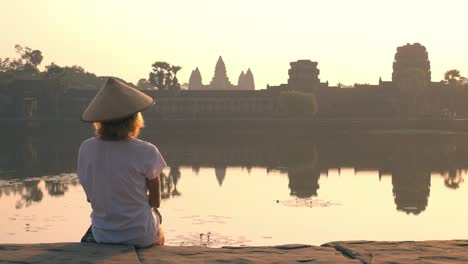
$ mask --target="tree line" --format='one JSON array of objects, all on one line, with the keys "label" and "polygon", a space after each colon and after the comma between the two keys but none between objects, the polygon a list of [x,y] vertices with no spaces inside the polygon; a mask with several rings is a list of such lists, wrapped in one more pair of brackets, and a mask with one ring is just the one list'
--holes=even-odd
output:
[{"label": "tree line", "polygon": [[443,82],[444,82],[450,86],[453,87],[463,87],[468,88],[468,78],[461,76],[460,71],[456,69],[451,69],[444,74],[444,78]]},{"label": "tree line", "polygon": [[[69,66],[60,66],[53,62],[45,66],[43,72],[39,68],[44,58],[42,51],[25,46],[17,45],[15,47],[17,57],[11,58],[0,58],[0,89],[8,87],[10,83],[16,80],[47,80],[61,88],[66,89],[99,89],[109,76],[97,76],[96,74],[88,72],[82,67],[77,65]],[[138,81],[137,86],[120,78],[116,78],[135,88],[141,89],[180,90],[180,84],[177,78],[177,73],[181,70],[181,66],[172,65],[166,62],[156,61],[152,66],[147,79],[143,78]]]},{"label": "tree line", "polygon": [[[18,44],[14,46],[18,57],[14,58],[0,58],[0,88],[8,86],[11,81],[24,79],[51,80],[66,89],[99,89],[108,76],[97,76],[93,73],[87,72],[80,66],[75,65],[71,66],[59,66],[53,62],[45,67],[44,71],[39,71],[39,66],[42,62],[44,57],[40,50],[24,47]],[[148,75],[148,78],[141,78],[136,85],[118,78],[129,85],[142,90],[155,89],[176,91],[182,89],[176,74],[183,68],[163,61],[156,61],[151,66],[151,70]],[[468,78],[461,75],[460,71],[456,69],[451,69],[444,74],[444,78],[441,82],[449,85],[449,87],[460,87],[468,88]],[[338,87],[352,87],[352,85],[345,85],[339,82]]]}]

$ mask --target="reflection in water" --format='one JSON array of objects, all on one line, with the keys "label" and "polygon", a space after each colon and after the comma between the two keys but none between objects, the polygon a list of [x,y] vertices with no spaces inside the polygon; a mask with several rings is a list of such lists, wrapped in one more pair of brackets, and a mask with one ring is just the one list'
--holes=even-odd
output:
[{"label": "reflection in water", "polygon": [[[308,198],[320,196],[319,179],[333,169],[340,168],[353,168],[357,171],[364,170],[377,171],[380,176],[390,175],[393,188],[393,195],[397,210],[418,215],[427,208],[431,184],[431,175],[435,173],[443,175],[445,187],[455,190],[463,183],[463,174],[468,167],[468,146],[466,136],[357,135],[323,136],[278,140],[277,136],[267,137],[241,136],[225,139],[206,136],[196,136],[174,140],[170,136],[152,135],[143,138],[157,145],[170,166],[169,172],[165,171],[161,176],[162,192],[163,199],[175,198],[183,194],[176,187],[182,176],[179,167],[191,167],[194,173],[198,174],[201,168],[213,168],[218,185],[222,187],[228,167],[245,167],[250,174],[251,167],[263,167],[270,171],[279,171],[287,174],[291,196],[299,198]],[[16,133],[2,139],[0,153],[0,180],[7,181],[14,179],[27,180],[13,184],[0,184],[0,197],[12,193],[21,195],[21,199],[17,202],[17,208],[22,208],[42,200],[43,192],[38,186],[37,177],[75,172],[77,152],[80,143],[90,134],[86,132],[50,130],[57,134],[20,135]],[[46,191],[52,196],[60,197],[66,194],[69,184],[78,184],[66,177],[44,178]]]},{"label": "reflection in water", "polygon": [[419,214],[426,209],[430,192],[431,175],[430,171],[426,171],[420,168],[415,168],[410,164],[406,164],[407,166],[400,167],[392,173],[392,179],[394,199],[397,206],[397,210],[403,211],[407,213]]},{"label": "reflection in water", "polygon": [[40,182],[45,182],[45,189],[51,197],[59,197],[64,195],[69,188],[69,185],[75,186],[79,184],[75,174],[64,174],[56,176],[46,176],[38,178],[37,177],[23,180],[0,180],[0,198],[3,196],[16,196],[21,198],[16,203],[16,208],[19,209],[29,206],[36,202],[41,202],[44,196],[43,190],[39,186]]},{"label": "reflection in water", "polygon": [[170,169],[169,173],[167,176],[163,171],[160,176],[161,180],[161,195],[162,199],[168,199],[168,198],[180,196],[181,194],[177,189],[177,184],[180,177],[181,176],[180,169],[178,166],[171,166]]},{"label": "reflection in water", "polygon": [[76,171],[76,165],[77,151],[81,141],[87,137],[87,135],[74,130],[63,130],[50,129],[49,131],[33,136],[20,129],[19,129],[10,134],[7,133],[0,141],[1,148],[0,149],[0,179],[24,179],[49,175],[58,175],[62,173],[71,173]]},{"label": "reflection in water", "polygon": [[16,204],[16,208],[20,209],[21,208],[30,206],[34,202],[39,202],[43,199],[43,194],[42,190],[38,186],[39,180],[29,180],[21,182],[11,182],[13,183],[7,182],[0,184],[0,197],[4,196],[8,196],[12,195],[21,197],[19,201],[18,200]]},{"label": "reflection in water", "polygon": [[26,181],[22,184],[24,188],[21,188],[21,198],[22,199],[17,202],[16,207],[18,209],[29,206],[34,202],[39,202],[43,199],[43,194],[42,190],[38,188],[38,185],[39,181]]},{"label": "reflection in water", "polygon": [[449,188],[454,190],[459,188],[461,183],[465,180],[463,178],[462,176],[462,172],[466,174],[466,170],[463,171],[461,170],[450,169],[447,173],[444,174],[444,182],[445,186]]},{"label": "reflection in water", "polygon": [[291,193],[289,194],[296,196],[300,198],[308,198],[313,196],[317,196],[317,192],[319,188],[318,182],[320,177],[320,169],[318,166],[318,156],[315,144],[314,146],[311,146],[311,152],[307,158],[307,159],[302,158],[298,155],[290,162],[294,162],[288,166],[289,189],[290,187]]},{"label": "reflection in water", "polygon": [[311,164],[306,165],[298,167],[294,167],[288,170],[289,186],[291,193],[289,194],[296,196],[300,198],[308,198],[313,196],[317,196],[317,192],[319,188],[318,182],[320,175],[320,171],[315,167]]},{"label": "reflection in water", "polygon": [[192,165],[192,170],[197,176],[199,174],[200,170],[200,166],[198,165]]},{"label": "reflection in water", "polygon": [[48,192],[51,196],[63,196],[68,189],[68,188],[67,184],[61,182],[55,181],[45,181],[45,185]]},{"label": "reflection in water", "polygon": [[217,179],[219,186],[221,187],[224,180],[226,176],[226,169],[228,168],[224,167],[216,166],[215,169],[215,175]]}]

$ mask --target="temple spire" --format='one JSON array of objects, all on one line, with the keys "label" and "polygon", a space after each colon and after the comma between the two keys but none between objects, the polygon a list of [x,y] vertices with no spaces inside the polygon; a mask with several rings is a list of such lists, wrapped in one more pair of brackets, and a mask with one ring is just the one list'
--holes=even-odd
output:
[{"label": "temple spire", "polygon": [[255,90],[255,84],[253,74],[250,68],[246,72],[244,80],[244,84],[245,90]]},{"label": "temple spire", "polygon": [[215,169],[215,173],[219,186],[221,187],[226,176],[226,167],[222,166],[216,166]]},{"label": "temple spire", "polygon": [[226,74],[226,67],[224,62],[221,56],[220,55],[216,64],[215,73],[215,74],[217,73],[225,76]]},{"label": "temple spire", "polygon": [[217,61],[215,69],[215,73],[212,80],[210,84],[211,88],[211,89],[218,90],[226,90],[230,89],[232,85],[229,81],[228,76],[227,78],[226,68],[223,60],[221,56],[220,56]]},{"label": "temple spire", "polygon": [[189,81],[189,88],[187,89],[194,90],[201,90],[202,88],[203,87],[201,74],[198,68],[198,67],[194,70],[193,70],[190,76]]},{"label": "temple spire", "polygon": [[243,70],[239,76],[238,81],[238,87],[237,89],[241,90],[245,90],[245,74]]}]

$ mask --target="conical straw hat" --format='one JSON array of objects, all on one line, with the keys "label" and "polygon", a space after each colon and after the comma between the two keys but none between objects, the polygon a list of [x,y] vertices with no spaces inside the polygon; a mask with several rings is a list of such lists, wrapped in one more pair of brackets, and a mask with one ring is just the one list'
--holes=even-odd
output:
[{"label": "conical straw hat", "polygon": [[120,119],[131,116],[133,114],[144,110],[154,104],[154,100],[149,96],[117,80],[113,78],[108,78],[105,85],[99,91],[83,113],[82,120],[86,122],[100,122]]}]

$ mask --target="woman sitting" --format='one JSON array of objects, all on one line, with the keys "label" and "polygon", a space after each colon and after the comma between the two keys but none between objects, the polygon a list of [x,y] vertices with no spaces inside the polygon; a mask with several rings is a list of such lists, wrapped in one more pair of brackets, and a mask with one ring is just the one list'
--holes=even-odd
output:
[{"label": "woman sitting", "polygon": [[137,139],[144,122],[140,112],[154,104],[153,98],[114,79],[109,78],[104,87],[99,91],[82,116],[83,121],[94,123],[96,136],[83,142],[79,149],[77,173],[81,184],[91,205],[92,235],[97,243],[127,244],[142,247],[164,244],[164,237],[160,224],[161,219],[152,213],[152,207],[159,208],[161,200],[159,175],[166,166],[165,160],[153,144]]}]

